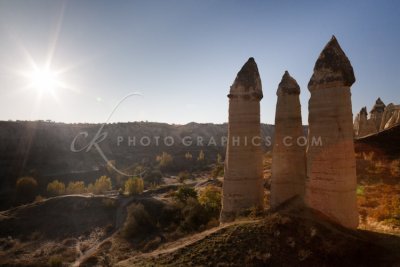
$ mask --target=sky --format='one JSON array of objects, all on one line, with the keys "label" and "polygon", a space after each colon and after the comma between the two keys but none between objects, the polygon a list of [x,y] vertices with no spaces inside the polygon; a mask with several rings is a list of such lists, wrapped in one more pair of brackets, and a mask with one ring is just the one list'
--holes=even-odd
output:
[{"label": "sky", "polygon": [[[275,116],[276,91],[284,71],[288,70],[300,85],[303,124],[307,124],[309,91],[307,87],[316,59],[327,42],[334,34],[353,65],[357,82],[351,88],[354,115],[365,105],[370,110],[378,96],[386,103],[400,103],[400,55],[399,51],[400,35],[400,1],[295,1],[179,0],[139,1],[77,0],[73,1],[41,0],[0,0],[0,120],[50,120],[60,122],[107,122],[150,121],[182,124],[194,121],[201,123],[222,123],[228,120],[228,93],[237,73],[249,57],[254,57],[258,65],[262,81],[264,97],[261,102],[261,122],[273,124]],[[141,94],[124,98],[133,93]]]}]

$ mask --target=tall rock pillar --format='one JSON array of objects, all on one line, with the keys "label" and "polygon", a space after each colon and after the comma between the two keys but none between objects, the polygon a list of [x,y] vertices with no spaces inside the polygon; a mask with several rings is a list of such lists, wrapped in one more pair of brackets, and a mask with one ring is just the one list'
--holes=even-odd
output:
[{"label": "tall rock pillar", "polygon": [[[355,81],[353,69],[349,60],[341,48],[334,35],[321,53],[315,65],[313,74],[308,85],[311,96],[309,103],[309,128],[307,152],[307,172],[305,201],[308,205],[324,214],[345,227],[354,228],[358,227],[358,215],[356,197],[356,165],[353,139],[352,108],[350,87]],[[322,143],[316,141],[319,137]]]},{"label": "tall rock pillar", "polygon": [[249,208],[262,208],[264,191],[263,188],[263,178],[262,159],[260,119],[260,101],[263,97],[261,81],[256,63],[253,58],[250,58],[238,73],[234,82],[230,89],[229,98],[229,114],[228,137],[225,165],[225,173],[223,187],[222,209],[220,218],[221,222],[225,222],[234,220],[236,215],[242,211]]},{"label": "tall rock pillar", "polygon": [[275,133],[272,160],[271,195],[271,206],[275,207],[287,200],[295,196],[299,196],[303,200],[305,189],[306,165],[304,134],[302,124],[300,99],[299,101],[300,88],[295,79],[292,78],[286,70],[278,87],[277,94],[277,99],[275,119]]}]

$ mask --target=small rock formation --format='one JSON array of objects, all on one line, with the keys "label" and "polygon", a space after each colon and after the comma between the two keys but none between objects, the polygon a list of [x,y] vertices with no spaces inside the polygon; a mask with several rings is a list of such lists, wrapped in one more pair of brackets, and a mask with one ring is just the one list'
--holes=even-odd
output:
[{"label": "small rock formation", "polygon": [[225,173],[223,185],[223,192],[222,207],[220,219],[221,222],[226,222],[234,220],[236,215],[242,211],[249,208],[263,208],[264,198],[263,179],[262,155],[260,135],[260,101],[263,97],[261,81],[256,63],[253,58],[249,59],[238,73],[234,82],[230,89],[229,98],[229,114],[228,137],[225,166]]},{"label": "small rock formation", "polygon": [[292,78],[286,70],[278,87],[277,94],[278,97],[276,106],[275,125],[275,133],[272,160],[271,195],[271,206],[276,207],[287,200],[295,196],[299,196],[303,200],[305,188],[306,165],[305,146],[298,142],[299,138],[304,137],[301,115],[301,107],[299,98],[300,88],[295,79]]},{"label": "small rock formation", "polygon": [[380,127],[380,131],[385,130],[394,126],[398,124],[400,124],[400,105],[395,105],[392,103],[390,103],[385,109],[382,115],[382,118]]},{"label": "small rock formation", "polygon": [[370,119],[374,122],[375,126],[375,132],[377,132],[379,131],[382,119],[382,116],[384,112],[386,106],[380,98],[378,98],[375,103],[375,104],[370,112]]},{"label": "small rock formation", "polygon": [[368,135],[377,132],[376,127],[375,121],[370,118],[368,118],[367,108],[363,107],[357,115],[354,121],[354,133],[356,137],[360,137]]},{"label": "small rock formation", "polygon": [[[315,65],[313,74],[308,85],[311,96],[309,103],[309,129],[307,151],[307,174],[305,200],[307,205],[321,212],[345,227],[354,228],[358,227],[358,215],[356,197],[356,167],[353,137],[352,108],[350,87],[355,81],[353,69],[349,60],[341,48],[334,35],[321,53]],[[312,139],[321,137],[322,145],[313,143]]]}]

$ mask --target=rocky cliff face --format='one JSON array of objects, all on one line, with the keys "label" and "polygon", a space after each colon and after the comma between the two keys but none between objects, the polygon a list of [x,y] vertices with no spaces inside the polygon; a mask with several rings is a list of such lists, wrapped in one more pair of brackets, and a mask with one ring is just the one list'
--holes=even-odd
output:
[{"label": "rocky cliff face", "polygon": [[[315,65],[313,74],[308,86],[311,96],[309,103],[309,140],[307,148],[307,173],[305,201],[308,206],[320,211],[332,219],[349,228],[356,228],[358,224],[358,215],[356,197],[356,175],[353,136],[352,109],[350,87],[355,81],[353,70],[349,60],[341,48],[335,37],[332,37],[321,53]],[[311,137],[321,137],[323,144],[322,146],[311,145]]]},{"label": "rocky cliff face", "polygon": [[225,222],[233,220],[238,213],[245,209],[254,207],[259,208],[263,208],[263,186],[262,149],[259,145],[260,131],[260,101],[263,96],[261,82],[257,66],[253,58],[250,58],[239,72],[230,90],[229,96],[229,110],[228,141],[225,162],[225,174],[223,186],[223,194],[221,216],[221,222]]},{"label": "rocky cliff face", "polygon": [[300,99],[299,101],[300,88],[295,79],[292,78],[286,70],[278,87],[277,94],[278,97],[276,106],[275,123],[275,133],[272,158],[271,195],[271,206],[276,207],[287,200],[295,196],[299,196],[303,199],[305,188],[306,167],[305,146],[301,146],[296,140],[304,136],[302,124]]},{"label": "rocky cliff face", "polygon": [[400,124],[400,105],[395,105],[391,103],[385,108],[385,109],[382,115],[382,117],[380,127],[379,129],[380,131],[388,129],[396,125]]}]

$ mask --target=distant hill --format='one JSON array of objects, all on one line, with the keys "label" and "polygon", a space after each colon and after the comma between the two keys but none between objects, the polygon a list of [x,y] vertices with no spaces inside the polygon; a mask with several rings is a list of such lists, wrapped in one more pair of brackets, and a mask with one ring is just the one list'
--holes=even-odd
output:
[{"label": "distant hill", "polygon": [[[102,124],[70,124],[41,121],[1,121],[0,126],[0,177],[4,177],[0,182],[1,190],[14,187],[17,177],[33,173],[37,176],[51,179],[67,175],[74,179],[81,179],[96,176],[107,164],[95,148],[88,151],[75,152],[71,151],[71,144],[76,136],[80,133],[87,132],[87,138],[82,134],[76,139],[75,148],[79,149],[90,143]],[[226,151],[220,139],[227,135],[227,124],[197,123],[191,123],[184,125],[172,125],[164,123],[142,122],[131,122],[127,123],[116,123],[104,125],[102,132],[107,134],[104,141],[100,142],[99,146],[104,154],[109,160],[113,160],[118,168],[124,168],[138,162],[154,161],[157,155],[166,152],[172,155],[178,161],[184,159],[185,153],[190,152],[196,159],[201,149],[205,154],[206,161],[210,163],[215,162],[218,153],[224,155]],[[274,129],[273,125],[262,124],[262,135],[273,137]],[[183,144],[184,140],[193,142],[189,147]],[[211,138],[215,139],[215,143],[208,144]],[[204,145],[196,145],[198,140]],[[170,145],[172,138],[175,144]]]}]

